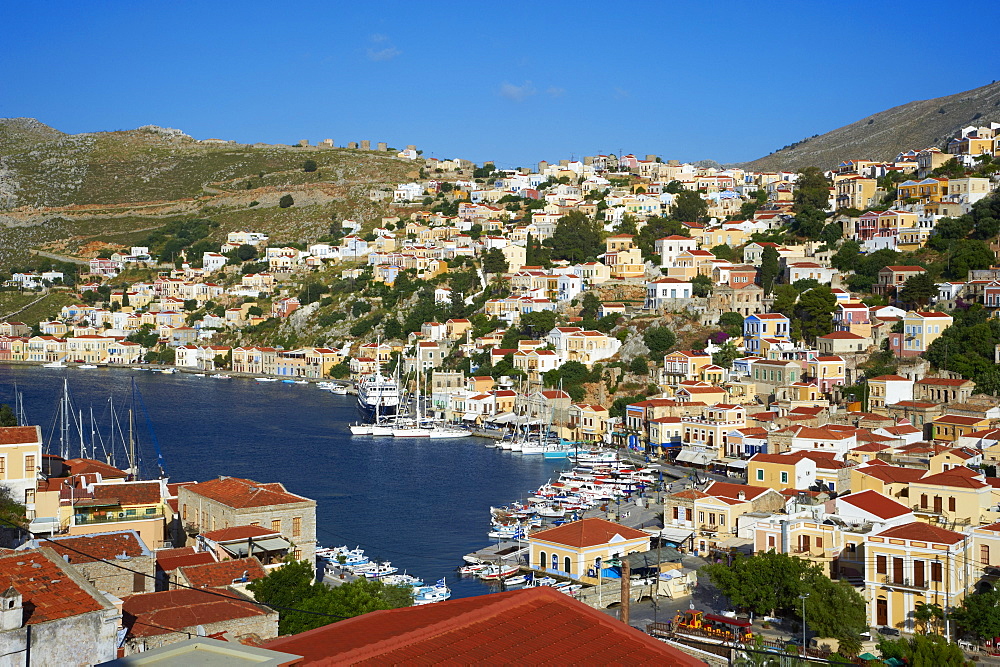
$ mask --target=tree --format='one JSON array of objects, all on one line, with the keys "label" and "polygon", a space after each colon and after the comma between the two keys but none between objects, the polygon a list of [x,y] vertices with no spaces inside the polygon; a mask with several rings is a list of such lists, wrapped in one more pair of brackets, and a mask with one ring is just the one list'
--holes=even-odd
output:
[{"label": "tree", "polygon": [[793,317],[795,313],[795,305],[799,296],[799,292],[793,285],[777,285],[774,291],[774,300],[771,310],[785,315],[788,317]]},{"label": "tree", "polygon": [[630,372],[636,375],[644,376],[648,374],[649,370],[648,363],[648,359],[644,356],[640,355],[632,359],[629,368]]},{"label": "tree", "polygon": [[737,312],[730,312],[722,313],[717,324],[731,337],[738,337],[743,333],[744,316]]},{"label": "tree", "polygon": [[981,639],[989,639],[1000,636],[1000,592],[994,589],[966,596],[958,609],[954,610],[953,617],[960,628],[972,633]]},{"label": "tree", "polygon": [[734,360],[740,357],[741,353],[737,347],[731,342],[725,342],[718,351],[712,354],[712,363],[723,368],[731,368]]},{"label": "tree", "polygon": [[506,273],[509,269],[509,263],[501,250],[497,248],[490,248],[483,257],[482,264],[483,272],[496,275]]},{"label": "tree", "polygon": [[917,307],[924,305],[937,293],[937,286],[929,273],[920,273],[912,276],[907,279],[901,289],[899,295],[902,302]]},{"label": "tree", "polygon": [[779,263],[779,256],[776,248],[769,245],[764,248],[761,258],[760,275],[760,282],[765,294],[770,294],[773,288],[774,280],[777,276],[780,268]]},{"label": "tree", "polygon": [[256,259],[258,252],[255,246],[248,244],[241,244],[235,251],[236,258],[243,262],[244,262]]},{"label": "tree", "polygon": [[291,194],[284,194],[279,200],[279,207],[286,208],[290,207],[294,204],[294,200]]},{"label": "tree", "polygon": [[708,276],[703,274],[699,274],[692,279],[692,292],[695,297],[707,297],[711,292],[714,284]]},{"label": "tree", "polygon": [[830,333],[833,329],[833,314],[836,309],[837,300],[830,287],[823,285],[807,291],[800,296],[795,310],[801,335],[810,343],[814,343],[817,337]]},{"label": "tree", "polygon": [[562,259],[574,262],[581,262],[596,258],[603,250],[603,228],[597,221],[590,218],[580,211],[575,210],[558,220],[552,237],[545,240],[544,244],[551,248],[551,258],[556,259]]},{"label": "tree", "polygon": [[674,220],[681,221],[697,222],[707,218],[708,204],[697,192],[690,190],[684,190],[676,195],[673,207],[670,214]]},{"label": "tree", "polygon": [[28,524],[26,513],[26,507],[14,498],[12,490],[8,486],[0,485],[0,521],[8,526],[11,524],[22,528],[26,528]]},{"label": "tree", "polygon": [[0,427],[9,427],[18,425],[16,416],[9,404],[2,404],[0,407]]},{"label": "tree", "polygon": [[643,334],[643,339],[645,344],[656,357],[661,357],[667,353],[676,343],[676,336],[673,331],[665,327],[655,326],[647,328]]},{"label": "tree", "polygon": [[822,576],[820,567],[800,558],[770,551],[748,557],[737,555],[730,566],[724,563],[709,564],[701,569],[712,582],[735,606],[751,610],[757,614],[775,615],[779,611],[794,611],[800,604],[799,595],[806,591],[806,578]]},{"label": "tree", "polygon": [[944,619],[944,612],[940,605],[936,604],[928,604],[924,602],[917,602],[914,611],[914,620],[922,626],[923,634],[928,634],[931,630],[933,625]]},{"label": "tree", "polygon": [[474,223],[470,228],[469,232],[469,236],[474,240],[478,240],[482,236],[483,228],[480,223]]},{"label": "tree", "polygon": [[311,159],[307,159],[303,164],[303,171],[309,173],[317,171],[318,166],[316,162]]},{"label": "tree", "polygon": [[556,326],[556,315],[554,311],[545,310],[534,312],[526,313],[521,316],[520,320],[523,330],[530,335],[537,338],[544,336]]},{"label": "tree", "polygon": [[966,660],[963,652],[957,644],[950,643],[946,638],[938,635],[916,635],[910,638],[901,638],[893,640],[880,637],[877,648],[883,660],[894,658],[899,661],[917,667],[963,667],[969,664]]},{"label": "tree", "polygon": [[860,635],[868,629],[866,602],[859,592],[846,581],[834,581],[821,574],[808,578],[808,597],[805,601],[808,628],[820,637],[832,637],[839,640],[840,650],[855,654],[861,645]]},{"label": "tree", "polygon": [[736,252],[729,244],[721,244],[715,246],[710,249],[710,252],[717,258],[732,261],[734,261],[738,259]]}]

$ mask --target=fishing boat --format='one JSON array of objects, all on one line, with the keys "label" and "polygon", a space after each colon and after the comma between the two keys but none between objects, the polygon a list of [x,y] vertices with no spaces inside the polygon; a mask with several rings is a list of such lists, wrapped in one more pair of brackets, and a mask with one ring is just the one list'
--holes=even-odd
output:
[{"label": "fishing boat", "polygon": [[334,384],[330,389],[331,393],[335,395],[348,395],[348,386],[339,384]]},{"label": "fishing boat", "polygon": [[82,369],[96,369],[98,366],[94,364],[81,364],[77,366],[77,368]]},{"label": "fishing boat", "polygon": [[481,572],[487,569],[489,565],[485,563],[479,563],[477,564],[472,564],[460,567],[458,570],[459,573],[463,575],[477,575]]},{"label": "fishing boat", "polygon": [[519,566],[515,564],[504,564],[498,565],[494,564],[489,566],[478,574],[479,578],[486,581],[499,580],[515,574],[520,570]]},{"label": "fishing boat", "polygon": [[503,580],[504,586],[509,587],[523,586],[528,583],[529,579],[528,576],[522,575],[516,575],[518,576],[509,577]]},{"label": "fishing boat", "polygon": [[433,586],[428,586],[414,587],[414,605],[421,605],[444,601],[451,597],[451,591],[446,585],[445,580],[441,579]]},{"label": "fishing boat", "polygon": [[44,368],[65,368],[66,364],[61,361],[55,361],[53,362],[46,363],[41,366]]},{"label": "fishing boat", "polygon": [[363,574],[367,578],[381,578],[381,577],[394,574],[398,572],[398,568],[391,566],[391,562],[387,562],[376,564],[374,568],[365,570]]},{"label": "fishing boat", "polygon": [[392,574],[381,577],[381,581],[385,584],[390,585],[395,585],[417,587],[422,587],[424,584],[423,580],[405,573],[401,574]]},{"label": "fishing boat", "polygon": [[261,377],[257,377],[254,379],[258,382],[277,382],[278,380],[277,378]]}]

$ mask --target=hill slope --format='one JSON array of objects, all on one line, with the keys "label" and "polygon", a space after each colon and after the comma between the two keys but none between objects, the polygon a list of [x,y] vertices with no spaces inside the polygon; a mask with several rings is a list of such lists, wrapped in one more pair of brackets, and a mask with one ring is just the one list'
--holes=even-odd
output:
[{"label": "hill slope", "polygon": [[832,168],[845,159],[890,159],[900,152],[909,149],[919,150],[932,146],[940,146],[961,128],[973,124],[979,125],[991,122],[1000,122],[1000,81],[975,89],[929,100],[915,101],[874,114],[851,124],[812,138],[753,161],[739,164],[745,168],[761,171],[769,171],[815,166],[825,169]]}]

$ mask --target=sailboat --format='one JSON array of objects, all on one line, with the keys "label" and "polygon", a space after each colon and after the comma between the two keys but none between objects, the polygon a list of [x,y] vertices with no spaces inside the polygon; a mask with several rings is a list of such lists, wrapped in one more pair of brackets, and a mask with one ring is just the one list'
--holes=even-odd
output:
[{"label": "sailboat", "polygon": [[402,426],[393,426],[392,431],[393,437],[429,437],[431,429],[423,426],[422,421],[422,413],[420,383],[420,372],[422,363],[420,362],[419,351],[416,354],[416,362],[415,404],[414,408],[415,420],[413,424]]}]

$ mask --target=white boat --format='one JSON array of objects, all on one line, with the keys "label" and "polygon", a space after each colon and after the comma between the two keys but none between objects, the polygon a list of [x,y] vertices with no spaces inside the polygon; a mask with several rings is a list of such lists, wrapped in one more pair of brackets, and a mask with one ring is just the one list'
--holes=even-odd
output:
[{"label": "white boat", "polygon": [[210,376],[214,379],[230,379],[231,377],[230,375],[226,374],[217,374]]},{"label": "white boat", "polygon": [[398,568],[392,567],[390,562],[378,563],[374,568],[365,570],[363,575],[367,578],[378,578],[394,574],[398,572]]},{"label": "white boat", "polygon": [[393,437],[430,437],[431,428],[417,427],[413,427],[393,428],[392,433]]},{"label": "white boat", "polygon": [[509,577],[503,580],[503,584],[508,587],[521,586],[525,585],[529,581],[527,576],[523,575],[516,575],[518,576]]},{"label": "white boat", "polygon": [[330,390],[335,386],[334,383],[326,381],[320,381],[315,384],[316,387],[321,389]]},{"label": "white boat", "polygon": [[259,377],[258,377],[254,379],[258,382],[277,382],[278,380],[277,378]]},{"label": "white boat", "polygon": [[415,587],[422,587],[424,583],[421,579],[405,573],[401,574],[391,574],[380,578],[382,582],[388,585],[401,585]]},{"label": "white boat", "polygon": [[479,573],[480,579],[489,581],[502,579],[515,574],[520,570],[519,566],[515,564],[503,564],[498,566],[494,564]]},{"label": "white boat", "polygon": [[460,574],[467,575],[477,575],[481,572],[487,569],[489,565],[485,563],[479,563],[477,564],[472,564],[460,567],[458,570]]},{"label": "white boat", "polygon": [[470,434],[465,430],[454,428],[441,427],[435,426],[431,431],[429,435],[430,439],[443,439],[467,437]]},{"label": "white boat", "polygon": [[544,445],[541,445],[533,443],[523,443],[520,450],[522,454],[527,454],[536,455],[543,454],[545,449]]},{"label": "white boat", "polygon": [[46,363],[41,366],[44,368],[65,368],[66,364],[61,361],[55,361],[53,362]]},{"label": "white boat", "polygon": [[375,436],[388,437],[393,436],[393,426],[386,424],[375,424],[371,426],[371,435]]},{"label": "white boat", "polygon": [[162,374],[172,374],[177,372],[175,368],[165,368],[158,371]]},{"label": "white boat", "polygon": [[329,390],[335,395],[348,395],[348,387],[345,385],[336,384]]},{"label": "white boat", "polygon": [[433,586],[428,586],[414,587],[414,605],[421,605],[444,601],[451,597],[451,591],[446,585],[445,580],[441,579]]},{"label": "white boat", "polygon": [[352,435],[358,435],[362,436],[369,435],[373,435],[373,425],[369,424],[354,424],[349,426]]},{"label": "white boat", "polygon": [[77,368],[82,369],[95,369],[99,366],[92,364],[82,364],[77,366]]}]

